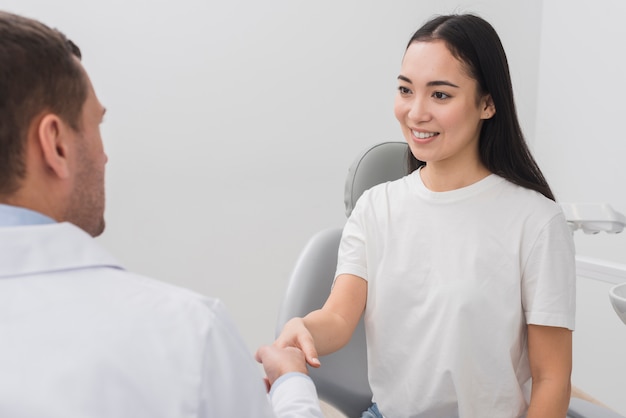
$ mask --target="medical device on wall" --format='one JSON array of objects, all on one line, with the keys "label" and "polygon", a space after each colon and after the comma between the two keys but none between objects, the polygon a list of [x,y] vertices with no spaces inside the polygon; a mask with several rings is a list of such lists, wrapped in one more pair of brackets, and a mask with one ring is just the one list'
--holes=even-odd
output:
[{"label": "medical device on wall", "polygon": [[[560,203],[561,207],[564,213],[569,226],[573,232],[579,229],[588,234],[596,234],[602,231],[609,233],[621,233],[626,226],[626,216],[616,211],[609,204],[586,204]],[[588,277],[601,276],[601,280],[606,280],[607,277],[614,276],[615,278],[622,277],[623,268],[617,264],[577,257],[577,272]],[[615,311],[621,320],[626,324],[626,282],[612,286],[609,292],[609,299]]]},{"label": "medical device on wall", "polygon": [[621,213],[616,211],[608,204],[576,203],[559,203],[565,215],[568,224],[573,232],[579,229],[588,234],[595,234],[600,232],[615,233],[621,233],[626,226],[626,217]]},{"label": "medical device on wall", "polygon": [[609,297],[612,305],[615,311],[624,324],[626,324],[626,283],[622,283],[611,288],[609,292]]}]

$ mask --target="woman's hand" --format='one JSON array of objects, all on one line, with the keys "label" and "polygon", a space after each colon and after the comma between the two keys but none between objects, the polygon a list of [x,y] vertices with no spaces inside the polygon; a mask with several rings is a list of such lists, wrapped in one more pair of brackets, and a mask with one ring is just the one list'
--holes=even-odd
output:
[{"label": "woman's hand", "polygon": [[367,281],[357,276],[345,274],[337,277],[328,299],[321,309],[311,312],[303,318],[293,318],[286,323],[281,333],[274,343],[278,348],[293,347],[302,350],[309,365],[313,367],[320,367],[319,357],[333,353],[345,346],[349,341],[365,308],[367,297]]},{"label": "woman's hand", "polygon": [[304,354],[307,363],[311,366],[317,368],[321,364],[319,360],[317,351],[313,337],[306,326],[303,318],[293,318],[285,324],[279,336],[274,343],[275,346],[280,348],[293,347],[300,349]]}]

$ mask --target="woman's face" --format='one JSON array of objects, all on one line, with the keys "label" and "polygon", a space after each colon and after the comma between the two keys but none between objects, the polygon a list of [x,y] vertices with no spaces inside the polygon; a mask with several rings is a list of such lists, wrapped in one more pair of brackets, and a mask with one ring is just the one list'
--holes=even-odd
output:
[{"label": "woman's face", "polygon": [[443,41],[436,40],[428,42],[414,42],[407,48],[398,78],[399,84],[394,110],[406,140],[414,156],[419,160],[427,162],[429,166],[450,167],[456,169],[463,165],[480,163],[478,148],[479,136],[483,120],[491,117],[496,113],[490,95],[479,96],[477,82],[468,73],[463,63],[452,55]]}]

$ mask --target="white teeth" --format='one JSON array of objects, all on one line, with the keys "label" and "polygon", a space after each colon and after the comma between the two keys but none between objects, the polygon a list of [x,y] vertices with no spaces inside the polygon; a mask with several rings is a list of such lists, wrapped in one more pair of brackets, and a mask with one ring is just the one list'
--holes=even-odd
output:
[{"label": "white teeth", "polygon": [[435,132],[431,132],[425,133],[427,132],[422,132],[412,131],[416,138],[420,139],[424,139],[432,137],[436,135],[438,134]]}]

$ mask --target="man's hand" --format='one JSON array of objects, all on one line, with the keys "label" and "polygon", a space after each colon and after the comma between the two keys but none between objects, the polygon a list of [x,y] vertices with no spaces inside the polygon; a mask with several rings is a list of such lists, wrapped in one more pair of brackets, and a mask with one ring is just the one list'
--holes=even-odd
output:
[{"label": "man's hand", "polygon": [[308,374],[304,354],[299,348],[291,347],[279,348],[275,346],[262,346],[257,351],[255,355],[256,360],[263,365],[266,375],[266,382],[268,390],[273,383],[281,376],[287,373],[294,372],[298,372]]}]

